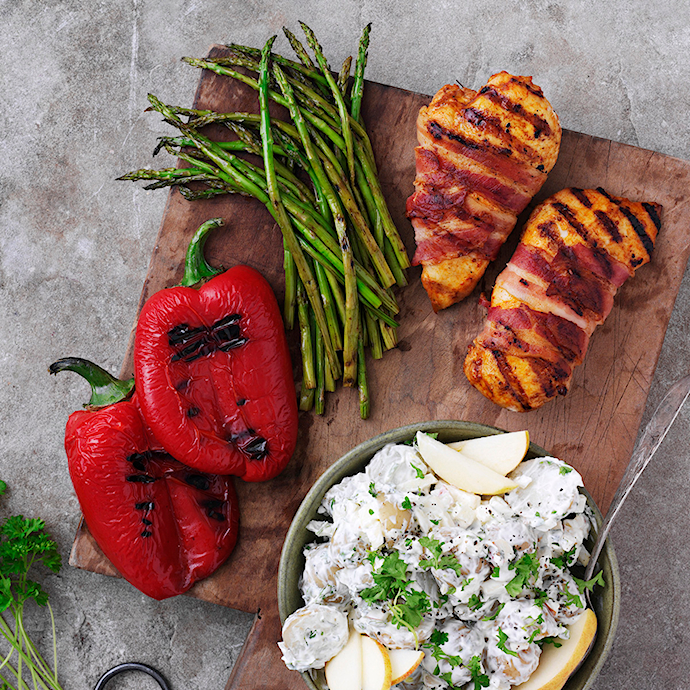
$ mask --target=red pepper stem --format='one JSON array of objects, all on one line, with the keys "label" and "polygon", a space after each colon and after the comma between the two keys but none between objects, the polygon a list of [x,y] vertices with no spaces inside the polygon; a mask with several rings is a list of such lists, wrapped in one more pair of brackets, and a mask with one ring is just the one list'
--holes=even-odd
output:
[{"label": "red pepper stem", "polygon": [[222,269],[215,269],[208,264],[203,255],[204,246],[208,235],[211,230],[223,225],[223,218],[215,218],[207,221],[201,225],[195,233],[188,247],[186,255],[184,277],[179,286],[188,287],[194,286],[205,278],[212,277],[222,272]]},{"label": "red pepper stem", "polygon": [[134,389],[134,379],[122,380],[116,378],[99,366],[85,359],[73,357],[68,357],[59,360],[50,365],[49,370],[50,374],[56,374],[61,371],[69,370],[79,374],[90,384],[92,391],[91,399],[83,407],[94,406],[105,406],[127,399]]}]

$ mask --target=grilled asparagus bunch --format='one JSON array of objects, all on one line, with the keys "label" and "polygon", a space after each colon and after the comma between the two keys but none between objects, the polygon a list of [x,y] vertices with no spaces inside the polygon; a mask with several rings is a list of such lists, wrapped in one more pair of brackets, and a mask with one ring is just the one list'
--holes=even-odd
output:
[{"label": "grilled asparagus bunch", "polygon": [[[124,180],[149,180],[146,190],[176,185],[186,199],[205,199],[221,194],[236,193],[253,196],[264,204],[282,231],[285,278],[284,318],[287,329],[299,324],[303,369],[300,408],[323,414],[325,392],[335,390],[337,380],[359,389],[361,418],[368,418],[370,405],[365,363],[365,346],[375,360],[397,344],[395,316],[399,309],[391,287],[407,285],[404,272],[410,261],[387,207],[379,183],[371,144],[360,114],[370,25],[363,30],[352,81],[350,77],[352,58],[347,59],[335,77],[312,30],[302,23],[308,46],[314,54],[315,63],[303,45],[288,29],[283,30],[298,58],[297,62],[271,52],[275,36],[260,50],[232,43],[227,58],[182,58],[187,63],[245,83],[258,92],[259,113],[223,113],[170,106],[149,94],[150,107],[181,132],[179,137],[161,137],[153,155],[163,149],[181,159],[186,167],[135,171],[118,178]],[[213,141],[201,131],[205,125],[221,123],[238,137],[230,142]],[[271,100],[287,108],[290,118],[286,121],[270,117],[268,105]],[[261,156],[264,165],[254,165],[240,155],[244,152]]]}]

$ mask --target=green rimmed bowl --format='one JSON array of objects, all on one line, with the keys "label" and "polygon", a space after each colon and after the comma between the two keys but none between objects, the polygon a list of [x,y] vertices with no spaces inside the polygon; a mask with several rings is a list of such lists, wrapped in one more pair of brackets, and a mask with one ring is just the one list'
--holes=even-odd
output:
[{"label": "green rimmed bowl", "polygon": [[[278,577],[278,604],[281,623],[293,612],[304,605],[299,589],[299,579],[304,567],[303,549],[306,544],[314,540],[314,535],[305,528],[311,520],[317,519],[317,510],[326,492],[345,477],[361,472],[376,452],[389,443],[399,443],[411,440],[418,431],[438,433],[438,439],[446,443],[502,433],[506,432],[490,426],[460,421],[429,421],[390,430],[358,445],[342,457],[320,476],[306,496],[297,511],[287,534],[281,554]],[[618,621],[620,602],[620,578],[617,560],[611,542],[608,538],[599,558],[607,587],[596,587],[591,598],[598,622],[597,635],[594,646],[576,673],[568,681],[562,690],[587,690],[591,688],[611,648]],[[301,673],[307,686],[312,690],[324,690],[326,686],[323,672]],[[549,453],[531,442],[527,455],[527,459],[549,455]],[[597,525],[601,525],[602,515],[590,495],[585,491],[587,501],[595,516]]]}]

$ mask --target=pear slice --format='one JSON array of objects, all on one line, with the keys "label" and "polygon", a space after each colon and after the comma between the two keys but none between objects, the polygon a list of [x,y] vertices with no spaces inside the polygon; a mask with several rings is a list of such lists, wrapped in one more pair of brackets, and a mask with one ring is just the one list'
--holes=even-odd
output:
[{"label": "pear slice", "polygon": [[391,686],[392,675],[391,674],[391,663],[387,649],[377,641],[367,636],[361,635],[362,669],[361,686],[362,690],[389,690]]},{"label": "pear slice", "polygon": [[526,682],[514,687],[513,690],[561,690],[572,673],[577,667],[587,652],[596,633],[597,621],[595,613],[590,609],[586,609],[577,621],[568,627],[570,634],[569,639],[563,641],[562,646],[557,648],[553,645],[547,645],[542,652],[538,667]]},{"label": "pear slice", "polygon": [[504,476],[513,470],[524,459],[529,447],[529,434],[527,430],[522,431],[506,433],[449,443],[448,446]]},{"label": "pear slice", "polygon": [[469,458],[422,432],[416,432],[416,442],[419,452],[424,460],[437,476],[458,488],[471,493],[482,495],[496,495],[504,493],[518,487],[516,483],[473,459]]},{"label": "pear slice", "polygon": [[362,682],[363,674],[361,633],[351,629],[347,643],[342,650],[325,664],[325,677],[330,690],[362,690]]},{"label": "pear slice", "polygon": [[417,668],[425,656],[424,652],[411,649],[389,649],[388,652],[391,665],[391,685],[395,685],[410,676]]}]

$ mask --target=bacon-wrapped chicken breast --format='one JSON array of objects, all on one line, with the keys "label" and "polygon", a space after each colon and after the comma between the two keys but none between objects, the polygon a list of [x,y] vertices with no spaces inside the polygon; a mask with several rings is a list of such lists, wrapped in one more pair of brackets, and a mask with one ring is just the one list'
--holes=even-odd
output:
[{"label": "bacon-wrapped chicken breast", "polygon": [[436,311],[445,308],[469,295],[515,225],[517,217],[541,187],[557,159],[561,138],[561,128],[557,117],[540,88],[533,84],[531,77],[513,76],[504,71],[493,76],[479,92],[456,85],[446,85],[435,95],[429,106],[421,108],[417,122],[417,134],[415,191],[407,201],[407,214],[414,228],[417,247],[413,263],[423,265],[422,282]]},{"label": "bacon-wrapped chicken breast", "polygon": [[609,315],[617,289],[641,266],[650,261],[660,223],[661,206],[654,203],[640,203],[612,196],[601,188],[587,190],[572,188],[558,192],[536,208],[529,218],[519,245],[506,268],[497,278],[484,330],[470,346],[463,369],[470,383],[489,399],[501,406],[514,411],[525,411],[537,408],[553,397],[567,394],[574,367],[582,362],[592,332]]}]

